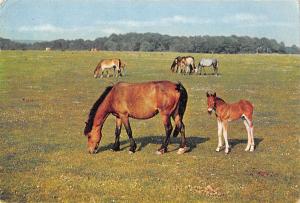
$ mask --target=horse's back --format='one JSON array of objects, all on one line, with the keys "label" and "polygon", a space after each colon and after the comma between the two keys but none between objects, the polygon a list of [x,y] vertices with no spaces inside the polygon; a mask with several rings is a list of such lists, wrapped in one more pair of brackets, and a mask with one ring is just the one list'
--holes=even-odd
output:
[{"label": "horse's back", "polygon": [[211,66],[213,64],[217,64],[217,59],[214,58],[210,59],[206,58],[202,58],[200,61],[200,65],[205,66]]},{"label": "horse's back", "polygon": [[180,93],[177,89],[177,84],[169,81],[151,81],[153,82],[137,83],[129,83],[121,82],[116,84],[113,88],[113,92],[112,105],[115,111],[123,112],[124,114],[128,114],[132,117],[137,118],[149,118],[154,116],[160,111],[166,110],[170,111],[174,110],[177,104],[180,94]]},{"label": "horse's back", "polygon": [[251,102],[247,100],[242,99],[238,102],[240,106],[240,108],[244,111],[246,111],[252,114],[253,112],[254,107],[252,103]]},{"label": "horse's back", "polygon": [[100,65],[103,67],[106,67],[119,66],[121,61],[120,59],[115,58],[113,59],[103,59],[100,61]]}]

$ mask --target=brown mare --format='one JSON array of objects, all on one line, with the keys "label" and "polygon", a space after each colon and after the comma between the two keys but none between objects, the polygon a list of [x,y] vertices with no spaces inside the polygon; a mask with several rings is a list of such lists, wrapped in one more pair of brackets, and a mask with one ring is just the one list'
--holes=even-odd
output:
[{"label": "brown mare", "polygon": [[101,130],[105,121],[109,114],[116,116],[115,142],[111,150],[117,151],[120,150],[120,144],[119,140],[121,131],[122,124],[124,125],[129,138],[130,144],[129,152],[134,153],[136,149],[136,144],[133,138],[129,120],[129,118],[142,119],[149,119],[160,113],[163,123],[165,127],[166,137],[163,142],[161,147],[158,149],[157,154],[162,154],[166,152],[170,139],[170,135],[173,129],[170,118],[174,119],[176,125],[173,134],[175,138],[180,131],[181,137],[181,143],[177,154],[181,154],[189,150],[186,145],[185,128],[183,121],[183,117],[186,107],[188,96],[185,89],[181,83],[177,84],[169,81],[150,81],[152,82],[138,83],[127,83],[121,82],[106,88],[105,90],[90,110],[89,117],[84,130],[84,134],[88,137],[88,151],[91,153],[96,153],[99,144],[102,136]]},{"label": "brown mare", "polygon": [[253,112],[253,105],[249,101],[245,100],[240,100],[239,102],[231,104],[226,103],[224,100],[216,96],[216,93],[210,95],[207,91],[207,97],[208,113],[210,114],[214,111],[217,118],[218,128],[218,146],[215,151],[219,152],[223,147],[223,142],[221,137],[223,130],[223,135],[225,142],[225,153],[227,154],[229,151],[228,137],[227,136],[228,122],[235,120],[242,119],[244,120],[244,124],[246,128],[248,136],[248,142],[245,151],[253,152],[255,146],[253,132],[253,122],[252,118]]}]

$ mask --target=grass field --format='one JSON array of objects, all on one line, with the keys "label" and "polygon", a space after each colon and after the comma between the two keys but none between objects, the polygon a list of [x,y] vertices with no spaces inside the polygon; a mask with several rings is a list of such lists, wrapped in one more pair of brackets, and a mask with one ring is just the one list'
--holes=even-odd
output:
[{"label": "grass field", "polygon": [[[299,123],[300,109],[300,57],[285,55],[214,55],[220,62],[221,77],[171,74],[169,68],[174,57],[186,54],[174,53],[108,52],[77,52],[1,51],[0,59],[0,201],[11,202],[124,202],[155,202],[159,201],[180,202],[296,202],[300,195]],[[184,118],[188,143],[191,148],[191,152],[178,156],[175,151],[178,147],[179,139],[172,138],[168,153],[161,156],[155,155],[165,131],[159,115],[149,120],[131,120],[131,125],[139,150],[133,155],[128,154],[129,144],[124,128],[121,135],[121,151],[112,153],[109,149],[114,141],[115,121],[113,115],[105,122],[99,154],[93,155],[87,154],[87,140],[83,135],[84,122],[92,105],[110,82],[116,82],[115,78],[93,79],[93,70],[99,59],[119,57],[128,63],[127,75],[119,80],[133,82],[156,80],[181,81],[188,91],[189,97],[186,113]],[[232,147],[230,154],[226,155],[222,152],[214,152],[217,145],[217,126],[216,117],[207,115],[206,90],[213,90],[227,102],[234,102],[242,98],[250,100],[255,105],[254,122],[254,134],[257,147],[254,153],[244,152],[247,136],[242,121],[230,123],[229,136]],[[191,54],[198,60],[202,57],[211,57],[211,55]]]}]

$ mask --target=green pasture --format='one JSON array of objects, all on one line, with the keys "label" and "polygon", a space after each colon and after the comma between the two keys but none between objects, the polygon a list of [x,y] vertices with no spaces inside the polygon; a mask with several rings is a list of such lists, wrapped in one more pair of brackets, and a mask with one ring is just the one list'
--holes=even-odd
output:
[{"label": "green pasture", "polygon": [[[179,75],[170,72],[170,64],[177,55],[193,55],[198,62],[201,57],[213,57],[209,54],[121,52],[2,51],[0,57],[0,202],[192,202],[296,202],[300,197],[299,189],[300,185],[299,133],[300,111],[300,57],[296,55],[213,55],[220,60],[220,76]],[[113,152],[109,150],[114,140],[115,121],[113,116],[109,117],[104,126],[99,153],[92,155],[87,153],[87,139],[83,135],[84,123],[91,107],[107,85],[118,82],[115,78],[93,79],[93,70],[99,59],[118,57],[128,64],[127,75],[118,81],[139,82],[153,80],[162,80],[181,81],[187,90],[189,96],[186,113],[184,119],[188,144],[191,148],[191,152],[181,155],[176,153],[180,140],[172,138],[168,153],[159,156],[154,153],[160,146],[164,131],[160,116],[147,120],[131,120],[131,126],[139,149],[135,154],[129,155],[129,143],[124,127],[121,134],[121,151]],[[214,152],[217,145],[217,124],[215,116],[208,116],[206,105],[206,90],[213,90],[227,102],[235,102],[242,98],[249,100],[254,104],[254,131],[256,150],[252,153],[245,151],[247,135],[242,121],[230,122],[229,135],[232,151],[228,154]],[[212,69],[207,69],[207,73],[212,73]]]}]

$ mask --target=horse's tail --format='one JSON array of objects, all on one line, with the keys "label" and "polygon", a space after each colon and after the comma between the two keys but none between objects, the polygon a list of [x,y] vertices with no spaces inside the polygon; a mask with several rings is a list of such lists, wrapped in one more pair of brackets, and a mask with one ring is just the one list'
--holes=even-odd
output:
[{"label": "horse's tail", "polygon": [[175,58],[171,66],[170,70],[173,72],[175,72],[176,60]]},{"label": "horse's tail", "polygon": [[188,99],[188,95],[186,90],[183,85],[179,82],[178,81],[177,87],[176,89],[178,90],[180,94],[178,106],[178,113],[181,118],[182,120],[185,112]]},{"label": "horse's tail", "polygon": [[173,133],[173,137],[177,137],[179,132],[180,132],[183,127],[184,129],[184,125],[182,121],[186,108],[188,97],[187,91],[186,90],[183,85],[179,82],[178,83],[176,86],[176,90],[179,91],[180,94],[178,103],[176,109],[176,114],[178,114],[180,118],[181,122],[180,121],[180,126],[176,125],[175,129]]}]

